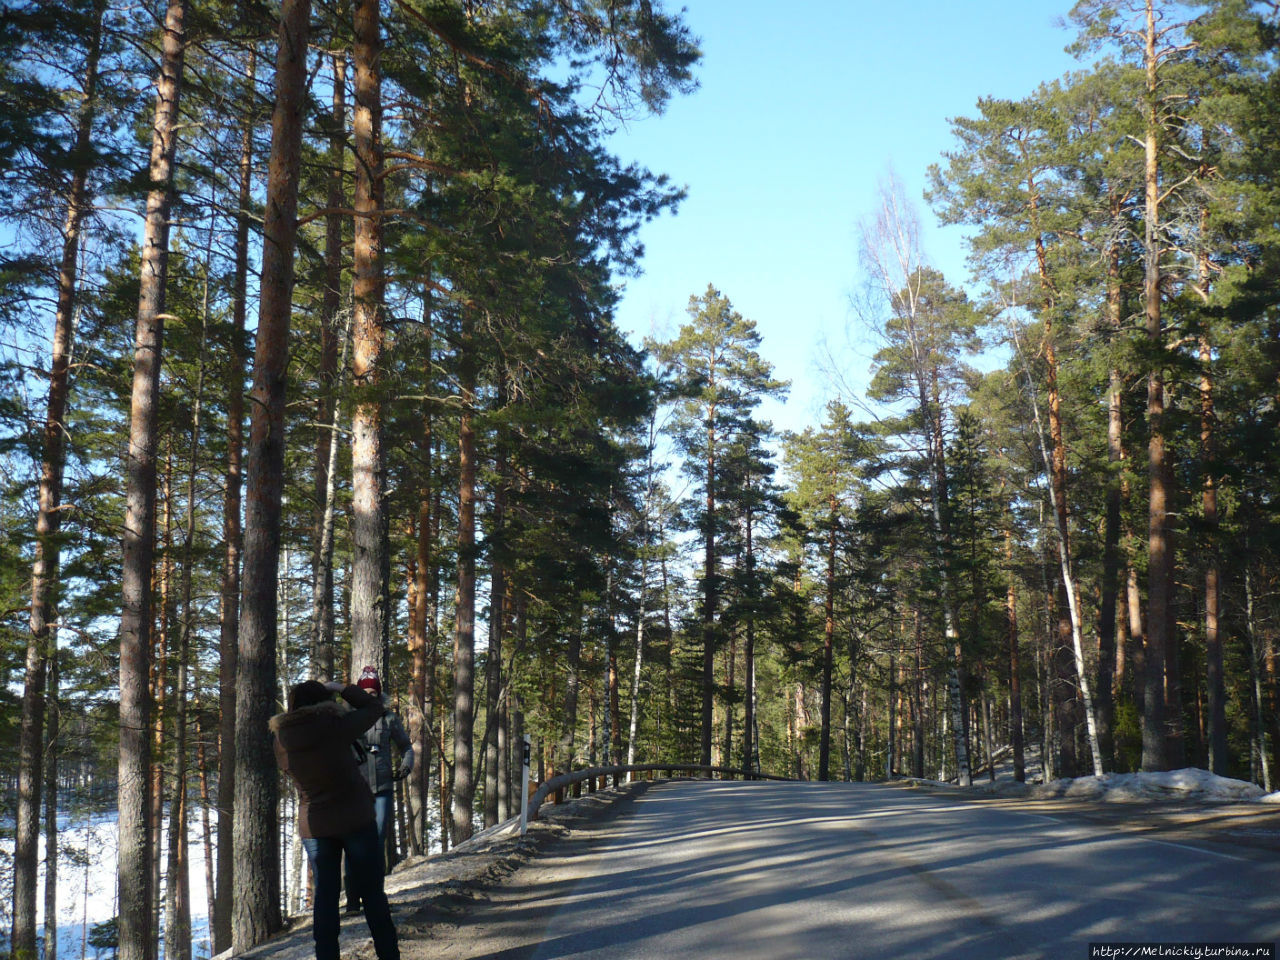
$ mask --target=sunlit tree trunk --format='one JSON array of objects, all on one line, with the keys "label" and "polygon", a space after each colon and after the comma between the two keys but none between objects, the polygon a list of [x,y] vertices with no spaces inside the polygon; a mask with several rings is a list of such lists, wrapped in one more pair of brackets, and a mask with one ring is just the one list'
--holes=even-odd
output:
[{"label": "sunlit tree trunk", "polygon": [[174,788],[169,810],[169,838],[165,916],[165,960],[191,960],[191,920],[188,842],[188,732],[187,713],[189,666],[191,658],[191,638],[195,613],[193,599],[193,555],[196,534],[197,486],[202,438],[201,427],[210,301],[209,281],[211,250],[207,247],[204,268],[204,292],[201,317],[201,338],[195,392],[192,402],[191,442],[188,453],[189,461],[186,489],[186,519],[183,539],[179,628],[174,707]]},{"label": "sunlit tree trunk", "polygon": [[[224,553],[220,595],[219,730],[216,899],[212,905],[212,936],[214,953],[221,953],[231,946],[231,893],[234,881],[234,860],[231,839],[233,827],[235,764],[236,668],[238,653],[243,530],[241,526],[244,410],[244,371],[246,363],[242,344],[246,325],[253,139],[254,126],[252,115],[243,122],[238,178],[238,198],[235,224],[231,346],[228,365],[230,372],[227,400],[227,455],[224,485],[223,522]],[[246,108],[255,100],[256,51],[251,48],[246,71]]]},{"label": "sunlit tree trunk", "polygon": [[152,909],[153,898],[151,826],[150,669],[153,623],[151,587],[155,529],[157,427],[170,224],[180,91],[184,64],[186,0],[169,0],[166,9],[153,124],[146,215],[144,221],[130,414],[130,436],[126,464],[126,506],[122,574],[122,602],[120,636],[120,741],[118,779],[119,842],[118,846],[119,960],[150,960],[153,940]]},{"label": "sunlit tree trunk", "polygon": [[[1208,705],[1208,742],[1209,768],[1215,774],[1226,776],[1229,769],[1223,653],[1220,619],[1220,561],[1218,548],[1219,518],[1216,457],[1217,453],[1213,365],[1213,350],[1207,332],[1199,337],[1201,438],[1201,461],[1203,473],[1202,506],[1206,529],[1205,614],[1206,681]],[[1209,299],[1210,269],[1207,253],[1202,251],[1198,257],[1198,277],[1194,290],[1206,303]],[[1207,211],[1202,209],[1200,220],[1202,238],[1207,224]]]},{"label": "sunlit tree trunk", "polygon": [[825,608],[821,688],[820,725],[820,742],[818,779],[826,782],[829,778],[831,723],[831,702],[835,617],[836,538],[837,517],[835,496],[831,495],[829,504],[828,541],[826,545]]},{"label": "sunlit tree trunk", "polygon": [[60,731],[60,700],[59,695],[60,675],[55,634],[52,638],[48,670],[48,722],[44,786],[45,875],[44,882],[44,960],[58,960],[58,922],[59,832],[57,820],[58,802],[58,777],[59,771],[58,754]]},{"label": "sunlit tree trunk", "polygon": [[[1122,482],[1118,473],[1123,464],[1123,376],[1118,366],[1112,366],[1108,375],[1107,407],[1108,411],[1107,442],[1110,473],[1107,480],[1103,537],[1103,560],[1098,623],[1098,670],[1097,715],[1100,745],[1105,760],[1113,760],[1115,699],[1119,692],[1117,664],[1123,662],[1123,645],[1119,642],[1121,580],[1120,549],[1122,510]],[[1119,244],[1113,244],[1108,251],[1107,284],[1107,319],[1112,337],[1118,337],[1123,323]]]},{"label": "sunlit tree trunk", "polygon": [[[47,667],[56,650],[54,627],[60,556],[58,534],[64,511],[62,496],[65,463],[66,411],[70,386],[70,365],[73,346],[81,227],[90,207],[87,162],[83,159],[72,174],[64,221],[49,375],[48,405],[43,430],[36,533],[31,578],[31,600],[18,747],[18,782],[13,873],[13,901],[10,949],[13,960],[33,960],[36,956],[36,887]],[[97,0],[85,67],[83,97],[77,116],[76,153],[81,159],[89,156],[97,104],[98,66],[100,57],[104,0]]]},{"label": "sunlit tree trunk", "polygon": [[[743,771],[748,774],[757,772],[756,711],[756,697],[755,616],[749,616],[745,624],[744,679]],[[745,559],[747,583],[754,586],[754,572],[755,562],[753,536],[754,519],[752,510],[748,508],[745,519]]]},{"label": "sunlit tree trunk", "polygon": [[[704,565],[702,591],[702,640],[701,731],[700,764],[711,765],[714,700],[714,655],[717,637],[716,620],[718,603],[717,541],[716,536],[716,431],[715,427],[716,407],[713,403],[708,410],[706,428]],[[708,389],[715,390],[714,370]]]},{"label": "sunlit tree trunk", "polygon": [[457,544],[458,549],[455,640],[454,649],[454,783],[451,807],[454,844],[464,841],[472,835],[474,787],[473,749],[474,709],[474,643],[476,592],[476,442],[473,421],[476,398],[474,358],[469,354],[474,348],[470,310],[464,310],[464,328],[461,342],[464,353],[460,382],[463,406],[459,429],[459,506]]},{"label": "sunlit tree trunk", "polygon": [[381,390],[383,377],[381,367],[385,338],[384,315],[384,268],[382,258],[383,156],[380,57],[382,43],[378,0],[358,0],[354,8],[354,41],[355,103],[353,120],[355,161],[354,208],[355,212],[353,365],[352,372],[356,398],[352,421],[352,672],[370,664],[385,675],[389,664],[388,635],[388,592],[389,564]]},{"label": "sunlit tree trunk", "polygon": [[333,89],[330,122],[328,191],[324,259],[324,285],[320,318],[321,332],[317,444],[315,454],[315,526],[312,568],[312,674],[325,681],[334,678],[333,517],[339,418],[337,392],[345,365],[345,351],[349,338],[338,318],[341,301],[344,186],[346,115],[346,54],[339,52],[333,55]]},{"label": "sunlit tree trunk", "polygon": [[1145,327],[1151,353],[1147,400],[1149,491],[1148,537],[1148,578],[1143,710],[1142,770],[1157,771],[1171,769],[1181,758],[1181,705],[1171,702],[1170,695],[1177,669],[1172,587],[1174,561],[1169,503],[1174,483],[1167,448],[1163,359],[1165,351],[1162,310],[1160,134],[1162,128],[1159,60],[1157,56],[1157,26],[1153,0],[1145,0],[1144,63],[1146,80],[1146,127],[1144,137],[1144,173],[1145,195],[1144,224],[1144,305]]},{"label": "sunlit tree trunk", "polygon": [[285,0],[281,9],[263,247],[258,327],[254,362],[245,523],[242,613],[238,647],[235,738],[236,777],[232,839],[236,871],[232,900],[232,948],[239,954],[272,935],[281,926],[279,840],[277,828],[278,777],[267,727],[277,696],[277,590],[281,532],[280,512],[284,469],[284,418],[288,360],[288,333],[291,319],[299,169],[305,90],[310,0]]},{"label": "sunlit tree trunk", "polygon": [[[500,774],[498,742],[500,687],[503,681],[502,673],[503,635],[505,624],[506,572],[501,560],[492,558],[489,637],[489,648],[486,654],[486,722],[484,743],[485,755],[485,791],[483,817],[483,825],[487,828],[498,824],[498,785]],[[500,487],[494,498],[494,528],[500,532],[503,521],[504,498]],[[499,473],[503,469],[501,455],[499,461]]]},{"label": "sunlit tree trunk", "polygon": [[[415,563],[414,607],[408,644],[411,664],[409,719],[409,734],[416,755],[416,765],[409,778],[408,793],[413,814],[410,824],[410,848],[414,855],[427,852],[428,839],[426,813],[432,763],[430,725],[432,714],[431,694],[432,656],[436,639],[431,597],[436,576],[432,486],[434,453],[434,418],[429,410],[423,417],[423,429],[419,442],[423,478],[418,515]],[[425,318],[428,333],[427,364],[432,362],[430,315],[429,309]]]},{"label": "sunlit tree trunk", "polygon": [[1019,647],[1019,632],[1017,608],[1017,593],[1013,562],[1012,532],[1005,530],[1006,560],[1010,571],[1007,588],[1006,609],[1006,620],[1008,631],[1009,692],[1010,708],[1010,736],[1013,756],[1014,776],[1017,782],[1025,782],[1025,754]]}]

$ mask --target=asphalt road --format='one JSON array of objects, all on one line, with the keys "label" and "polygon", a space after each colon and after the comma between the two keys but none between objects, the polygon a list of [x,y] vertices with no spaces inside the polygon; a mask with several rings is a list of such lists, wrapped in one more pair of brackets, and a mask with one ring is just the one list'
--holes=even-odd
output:
[{"label": "asphalt road", "polygon": [[629,958],[759,960],[790,958],[1088,958],[1090,942],[1153,942],[1165,944],[1280,941],[1280,862],[1274,830],[1256,829],[1257,844],[1242,830],[1198,829],[1195,816],[1174,817],[1171,828],[1150,829],[1160,818],[1136,806],[1048,804],[1024,801],[964,802],[945,796],[881,785],[675,782],[654,786],[605,821],[556,845],[473,904],[455,926],[445,924],[404,943],[405,960],[528,960]]}]

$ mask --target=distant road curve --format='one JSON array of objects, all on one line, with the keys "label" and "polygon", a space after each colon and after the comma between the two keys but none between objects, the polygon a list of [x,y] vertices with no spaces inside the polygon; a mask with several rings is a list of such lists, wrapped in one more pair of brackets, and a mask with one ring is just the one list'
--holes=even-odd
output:
[{"label": "distant road curve", "polygon": [[[465,921],[404,942],[405,960],[591,960],[695,958],[702,960],[780,960],[784,958],[1051,958],[1087,958],[1090,941],[1229,942],[1280,940],[1280,861],[1274,843],[1220,843],[1190,826],[1144,833],[1144,810],[1023,801],[969,801],[885,785],[754,782],[672,782],[655,785],[602,824],[549,849],[468,911]],[[1280,815],[1253,829],[1280,836]]]}]

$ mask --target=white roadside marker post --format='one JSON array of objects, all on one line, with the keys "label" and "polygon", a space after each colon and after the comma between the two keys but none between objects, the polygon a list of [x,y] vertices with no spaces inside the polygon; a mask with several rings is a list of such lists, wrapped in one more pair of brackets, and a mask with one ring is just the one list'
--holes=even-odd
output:
[{"label": "white roadside marker post", "polygon": [[527,824],[529,797],[530,763],[530,755],[531,743],[530,738],[527,734],[523,736],[522,757],[522,776],[521,799],[520,835],[525,836],[527,829]]}]

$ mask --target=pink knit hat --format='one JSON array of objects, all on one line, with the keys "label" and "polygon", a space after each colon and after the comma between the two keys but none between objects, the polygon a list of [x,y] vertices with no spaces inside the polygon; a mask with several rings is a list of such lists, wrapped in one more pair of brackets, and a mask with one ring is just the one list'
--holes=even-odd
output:
[{"label": "pink knit hat", "polygon": [[380,680],[376,670],[373,666],[366,666],[363,671],[357,685],[375,696],[381,696],[382,689]]}]

